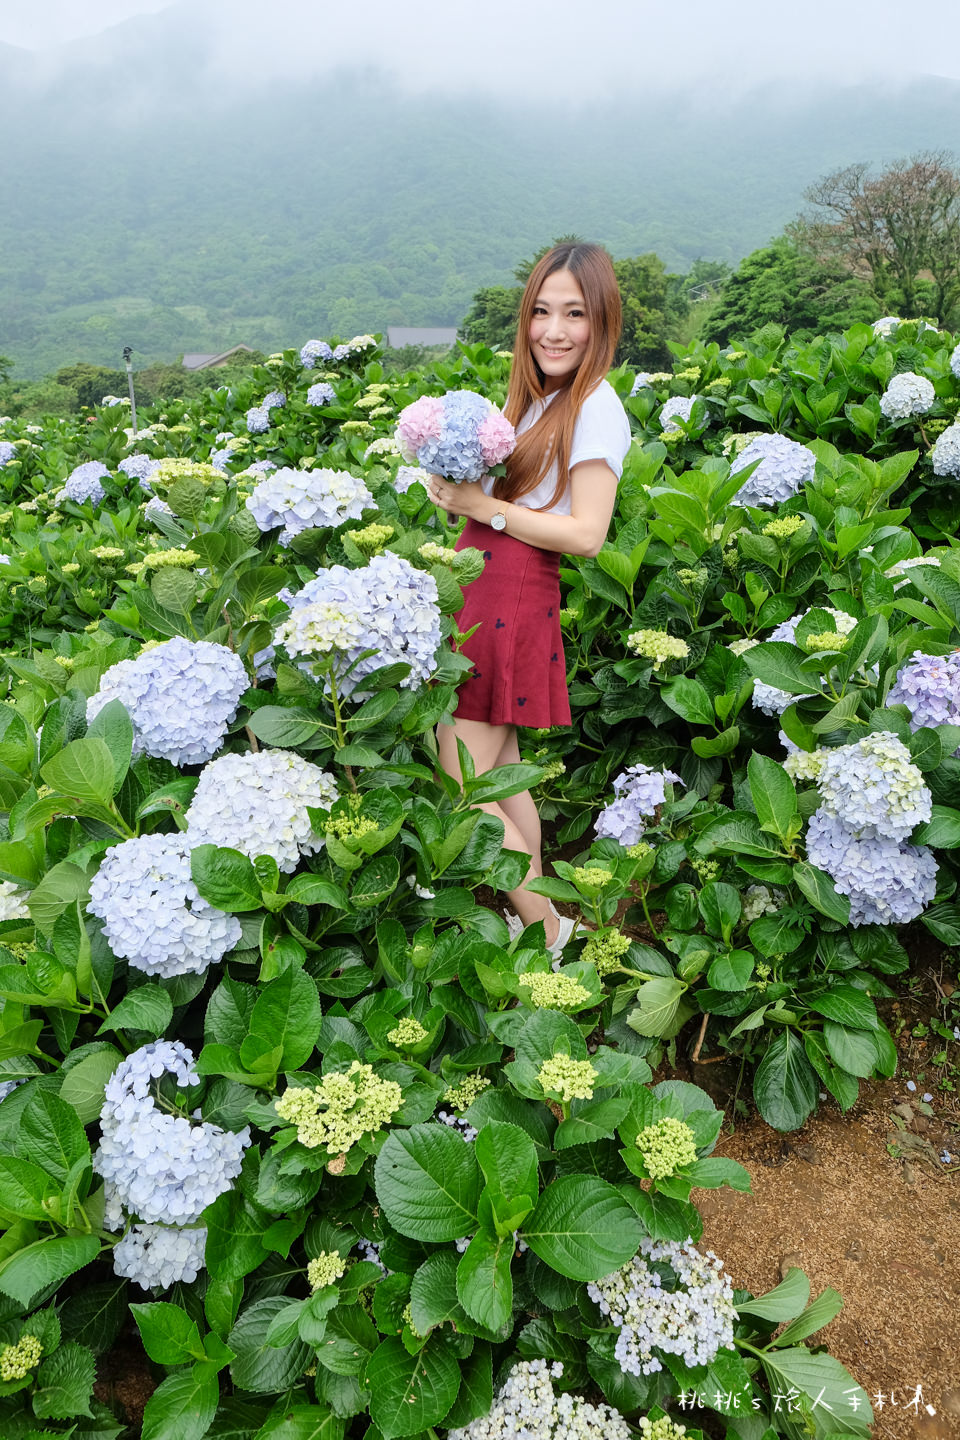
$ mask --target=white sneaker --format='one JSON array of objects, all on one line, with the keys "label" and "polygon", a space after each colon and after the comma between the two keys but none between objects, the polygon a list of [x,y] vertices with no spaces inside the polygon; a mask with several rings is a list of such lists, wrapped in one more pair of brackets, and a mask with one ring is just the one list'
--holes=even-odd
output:
[{"label": "white sneaker", "polygon": [[584,927],[578,925],[575,918],[566,916],[560,916],[558,934],[556,940],[551,944],[547,946],[547,953],[556,961],[560,961],[564,947],[568,944],[573,937],[575,932],[584,930]]},{"label": "white sneaker", "polygon": [[506,909],[503,913],[503,918],[507,926],[511,941],[517,939],[522,933],[525,927],[519,915],[512,910]]}]

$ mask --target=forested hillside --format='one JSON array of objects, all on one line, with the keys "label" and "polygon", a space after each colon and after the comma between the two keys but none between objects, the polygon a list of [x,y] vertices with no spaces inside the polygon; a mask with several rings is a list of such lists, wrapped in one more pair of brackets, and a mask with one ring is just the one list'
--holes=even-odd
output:
[{"label": "forested hillside", "polygon": [[672,270],[685,270],[698,255],[734,262],[782,228],[800,208],[803,189],[824,170],[854,158],[884,160],[929,146],[960,148],[960,84],[934,80],[895,91],[858,88],[790,100],[766,90],[735,102],[645,101],[639,67],[637,96],[563,114],[472,98],[408,97],[376,73],[340,74],[320,83],[258,87],[240,77],[229,95],[205,85],[203,34],[185,43],[181,7],[174,28],[165,14],[143,17],[75,47],[61,69],[24,51],[0,46],[0,128],[14,140],[0,155],[0,351],[11,356],[22,380],[78,359],[116,365],[123,344],[132,344],[137,363],[243,342],[268,350],[318,334],[460,321],[478,287],[507,281],[517,260],[557,234],[574,230],[603,241],[620,257],[655,250]]}]

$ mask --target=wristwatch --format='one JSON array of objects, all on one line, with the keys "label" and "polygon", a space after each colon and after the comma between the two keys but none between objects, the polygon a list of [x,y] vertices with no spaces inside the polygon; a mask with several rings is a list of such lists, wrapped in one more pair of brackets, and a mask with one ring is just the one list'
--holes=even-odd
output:
[{"label": "wristwatch", "polygon": [[496,531],[501,532],[506,530],[507,522],[507,517],[505,512],[501,509],[490,518],[489,525]]}]

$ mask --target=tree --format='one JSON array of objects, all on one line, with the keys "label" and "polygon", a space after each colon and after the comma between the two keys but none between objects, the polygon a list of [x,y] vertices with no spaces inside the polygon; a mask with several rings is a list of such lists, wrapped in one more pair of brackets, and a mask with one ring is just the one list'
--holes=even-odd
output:
[{"label": "tree", "polygon": [[749,335],[772,321],[802,339],[829,330],[843,330],[858,321],[869,321],[876,316],[876,303],[866,283],[852,275],[837,261],[824,262],[800,252],[786,237],[779,237],[772,244],[747,256],[722,287],[717,305],[703,323],[702,338],[724,344]]},{"label": "tree", "polygon": [[0,384],[5,384],[9,379],[14,363],[8,356],[0,355]]},{"label": "tree", "polygon": [[878,301],[887,306],[893,299],[906,317],[920,314],[928,297],[938,318],[945,324],[960,299],[960,173],[947,151],[923,152],[896,162],[873,178],[866,163],[851,164],[822,178],[805,193],[815,210],[800,217],[791,230],[791,237],[808,253],[843,264],[852,274],[868,278]]}]

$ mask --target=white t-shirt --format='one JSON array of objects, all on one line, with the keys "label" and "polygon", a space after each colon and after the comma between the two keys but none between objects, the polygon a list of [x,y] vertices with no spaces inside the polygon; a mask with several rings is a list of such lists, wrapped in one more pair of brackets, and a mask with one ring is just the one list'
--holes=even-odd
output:
[{"label": "white t-shirt", "polygon": [[[584,401],[574,427],[568,467],[587,460],[603,460],[619,480],[626,454],[631,442],[629,421],[620,400],[610,383],[604,379]],[[534,489],[512,503],[538,510],[547,506],[557,485],[557,469],[555,461],[544,477]],[[557,391],[532,404],[517,426],[517,433],[522,434],[534,424]],[[571,488],[569,481],[556,503],[543,513],[567,515],[571,513]],[[493,494],[494,477],[486,476],[480,481],[486,494]]]}]

